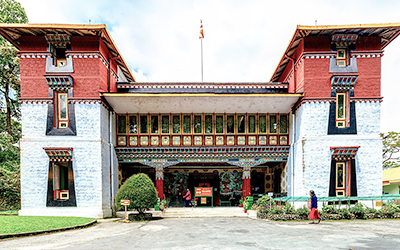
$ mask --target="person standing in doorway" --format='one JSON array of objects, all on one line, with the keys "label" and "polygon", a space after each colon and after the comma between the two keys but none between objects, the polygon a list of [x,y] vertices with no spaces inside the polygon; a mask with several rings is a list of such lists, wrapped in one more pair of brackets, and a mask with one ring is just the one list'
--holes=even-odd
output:
[{"label": "person standing in doorway", "polygon": [[311,204],[309,218],[310,219],[313,221],[309,223],[311,224],[315,224],[314,222],[314,220],[318,220],[318,222],[316,224],[319,224],[321,219],[320,215],[319,214],[318,209],[317,198],[314,191],[312,190],[310,190],[309,195],[310,193],[311,200]]},{"label": "person standing in doorway", "polygon": [[188,188],[186,193],[184,197],[182,198],[185,198],[185,207],[187,207],[189,203],[190,203],[190,204],[193,208],[193,205],[191,201],[191,193],[189,189],[190,188]]}]

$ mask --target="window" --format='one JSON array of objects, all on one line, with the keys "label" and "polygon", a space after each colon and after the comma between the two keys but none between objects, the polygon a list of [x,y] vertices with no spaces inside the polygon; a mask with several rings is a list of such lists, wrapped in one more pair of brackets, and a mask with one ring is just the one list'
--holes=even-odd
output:
[{"label": "window", "polygon": [[248,118],[249,119],[248,124],[248,133],[255,133],[256,123],[256,119],[255,115],[249,115]]},{"label": "window", "polygon": [[122,115],[121,115],[119,116],[118,117],[117,127],[118,127],[117,133],[121,134],[126,133],[126,116]]},{"label": "window", "polygon": [[143,134],[147,134],[148,132],[148,120],[147,115],[141,115],[140,118],[140,133]]},{"label": "window", "polygon": [[58,128],[67,128],[68,126],[68,97],[66,92],[56,92],[56,123],[55,123]]},{"label": "window", "polygon": [[68,163],[64,163],[58,162],[60,163],[53,164],[53,186],[54,200],[67,200],[69,199],[68,180]]},{"label": "window", "polygon": [[[180,121],[180,115],[173,115],[173,124],[172,129],[174,134],[179,134],[181,132],[180,129],[181,126]],[[189,117],[189,122],[190,120],[190,115]]]},{"label": "window", "polygon": [[63,67],[67,65],[66,52],[68,50],[70,50],[70,46],[66,44],[60,46],[56,46],[52,44],[49,44],[49,51],[52,56],[53,60],[53,65],[57,67]]},{"label": "window", "polygon": [[288,122],[287,115],[280,115],[280,131],[279,129],[280,134],[284,134],[288,133]]},{"label": "window", "polygon": [[162,133],[164,134],[169,133],[169,116],[167,115],[163,115],[161,119],[162,121]]},{"label": "window", "polygon": [[213,116],[211,115],[205,115],[205,132],[206,134],[210,134],[213,133]]},{"label": "window", "polygon": [[270,115],[270,133],[277,133],[277,116],[275,115]]},{"label": "window", "polygon": [[[129,133],[132,134],[137,134],[137,116],[135,115],[130,115],[129,118]],[[121,131],[120,133],[122,133]]]},{"label": "window", "polygon": [[238,131],[236,132],[241,133],[245,133],[246,131],[245,132],[246,124],[246,119],[245,115],[238,115],[237,118],[238,121],[237,122],[238,126],[237,127]]},{"label": "window", "polygon": [[340,197],[341,196],[350,196],[350,170],[350,161],[345,161],[347,162],[336,162],[336,175],[335,180],[336,196]]},{"label": "window", "polygon": [[350,63],[349,56],[349,52],[348,48],[337,48],[337,52],[336,61],[338,66],[341,67],[345,67],[349,65]]},{"label": "window", "polygon": [[267,120],[266,115],[259,115],[259,133],[265,133],[267,132],[266,128]]},{"label": "window", "polygon": [[234,132],[234,115],[227,115],[227,125],[226,123],[227,129],[227,133],[229,134],[233,134]]},{"label": "window", "polygon": [[349,127],[349,103],[348,92],[340,92],[336,93],[336,127],[340,128],[344,128]]},{"label": "window", "polygon": [[189,115],[184,115],[183,118],[183,133],[187,133],[187,134],[191,133],[191,116]]},{"label": "window", "polygon": [[159,128],[158,119],[158,115],[152,115],[151,118],[151,133],[156,134],[160,133],[159,132],[159,130],[158,126]]},{"label": "window", "polygon": [[200,115],[194,115],[194,133],[200,134],[201,132],[202,134],[202,116]]},{"label": "window", "polygon": [[223,115],[216,115],[216,132],[217,134],[221,134],[224,133],[224,119]]}]

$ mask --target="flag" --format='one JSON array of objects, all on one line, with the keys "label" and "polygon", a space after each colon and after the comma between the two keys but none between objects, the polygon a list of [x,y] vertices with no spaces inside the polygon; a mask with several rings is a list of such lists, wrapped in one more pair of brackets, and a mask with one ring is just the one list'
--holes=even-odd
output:
[{"label": "flag", "polygon": [[199,39],[203,39],[204,37],[203,29],[202,20],[200,20],[201,25],[200,26],[200,30]]}]

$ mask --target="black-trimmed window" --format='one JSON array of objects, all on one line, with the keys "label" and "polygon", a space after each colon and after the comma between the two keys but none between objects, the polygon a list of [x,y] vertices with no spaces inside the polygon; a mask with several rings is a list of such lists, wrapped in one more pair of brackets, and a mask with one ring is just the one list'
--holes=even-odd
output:
[{"label": "black-trimmed window", "polygon": [[347,92],[337,92],[336,95],[336,123],[335,123],[337,128],[345,128],[350,126],[349,111],[350,110],[349,93]]},{"label": "black-trimmed window", "polygon": [[55,98],[55,106],[56,110],[55,123],[54,123],[57,128],[61,128],[65,129],[65,128],[69,127],[68,122],[68,93],[66,92],[55,92],[56,94],[54,100]]}]

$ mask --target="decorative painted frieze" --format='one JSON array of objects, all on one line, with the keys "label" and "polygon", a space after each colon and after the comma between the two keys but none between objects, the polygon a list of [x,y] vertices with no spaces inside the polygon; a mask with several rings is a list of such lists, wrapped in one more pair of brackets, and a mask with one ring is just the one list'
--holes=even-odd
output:
[{"label": "decorative painted frieze", "polygon": [[61,162],[72,161],[72,156],[73,148],[60,148],[46,147],[44,148],[43,148],[48,156],[51,162]]},{"label": "decorative painted frieze", "polygon": [[354,146],[352,147],[331,147],[330,149],[331,151],[331,155],[332,159],[339,161],[346,161],[350,160],[355,159],[356,155],[357,152],[360,146]]}]

